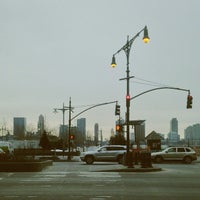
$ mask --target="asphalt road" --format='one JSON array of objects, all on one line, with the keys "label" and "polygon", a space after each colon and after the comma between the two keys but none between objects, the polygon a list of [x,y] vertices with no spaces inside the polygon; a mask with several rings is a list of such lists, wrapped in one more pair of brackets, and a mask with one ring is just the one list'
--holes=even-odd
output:
[{"label": "asphalt road", "polygon": [[87,165],[81,162],[54,162],[53,165],[45,169],[41,172],[14,172],[12,173],[0,172],[0,199],[48,199],[65,199],[80,200],[84,199],[91,200],[135,200],[152,200],[183,200],[190,199],[195,200],[200,199],[200,163],[193,163],[189,165],[178,163],[166,163],[152,166],[161,167],[163,171],[155,172],[95,172],[102,169],[111,169],[118,168],[120,165],[113,163],[97,163],[93,165]]}]

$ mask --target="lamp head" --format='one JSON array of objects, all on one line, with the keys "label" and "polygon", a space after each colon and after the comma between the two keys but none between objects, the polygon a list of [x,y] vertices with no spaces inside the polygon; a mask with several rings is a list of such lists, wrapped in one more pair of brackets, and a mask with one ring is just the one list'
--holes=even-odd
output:
[{"label": "lamp head", "polygon": [[144,43],[148,43],[150,39],[148,35],[148,31],[147,26],[145,26],[144,31],[144,35],[143,39]]},{"label": "lamp head", "polygon": [[112,67],[114,68],[116,65],[115,56],[113,54],[111,66]]}]

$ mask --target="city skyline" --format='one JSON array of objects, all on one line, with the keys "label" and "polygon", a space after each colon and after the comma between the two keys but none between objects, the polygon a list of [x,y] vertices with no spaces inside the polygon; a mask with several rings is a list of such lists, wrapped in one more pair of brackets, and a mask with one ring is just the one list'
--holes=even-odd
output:
[{"label": "city skyline", "polygon": [[[13,117],[13,125],[11,129],[7,128],[9,127],[3,126],[1,127],[2,135],[3,136],[4,136],[9,133],[9,134],[14,135],[14,127],[15,119],[24,119],[26,122],[26,132],[40,133],[39,123],[41,123],[41,118],[42,116],[43,125],[45,128],[44,130],[52,134],[57,136],[62,137],[60,134],[62,131],[63,124],[61,122],[57,128],[51,129],[51,127],[46,126],[47,123],[42,114],[41,113],[38,117],[38,121],[34,128],[32,123],[29,123],[26,117]],[[104,140],[110,140],[108,139],[112,136],[113,130],[115,134],[117,134],[115,129],[117,121],[115,123],[115,127],[110,130],[109,134],[105,134],[102,130],[101,125],[100,127],[98,122],[97,122],[93,125],[93,129],[92,131],[87,128],[87,119],[85,118],[77,118],[76,123],[74,123],[72,127],[76,127],[78,128],[82,126],[83,124],[84,131],[85,137],[92,137],[95,141],[95,137],[99,137],[100,133],[100,131],[103,136]],[[169,129],[167,132],[159,132],[157,133],[162,134],[167,138],[168,138],[170,133],[174,132],[182,137],[179,139],[184,139],[185,135],[185,132],[189,129],[194,126],[199,125],[199,123],[197,123],[191,124],[184,128],[184,130],[183,134],[179,134],[179,130],[178,126],[179,123],[177,118],[174,117],[168,121]],[[144,128],[145,137],[146,136],[152,132],[157,130],[152,130],[151,132],[147,132],[145,131],[146,129]],[[131,134],[134,134],[134,129],[133,127],[129,130],[131,130]],[[69,124],[64,124],[66,130]],[[98,126],[98,130],[97,132],[95,126]],[[145,128],[145,121],[143,125]],[[98,133],[98,136],[94,136]],[[125,121],[122,119],[121,119],[121,120]]]},{"label": "city skyline", "polygon": [[[108,1],[104,0],[98,1],[87,0],[83,2],[78,0],[70,1],[43,0],[43,1],[11,0],[7,1],[0,1],[0,21],[1,25],[0,40],[0,71],[1,75],[0,84],[0,90],[2,91],[0,109],[0,126],[5,124],[8,128],[12,127],[14,117],[26,117],[31,126],[37,126],[38,117],[42,112],[49,127],[59,129],[59,125],[62,124],[62,113],[54,114],[53,108],[62,107],[63,102],[67,107],[71,96],[73,110],[72,117],[90,105],[113,101],[118,101],[121,109],[121,117],[125,118],[126,105],[125,101],[126,89],[126,81],[118,81],[126,76],[126,58],[123,52],[116,56],[117,65],[114,69],[110,67],[113,54],[126,43],[127,35],[131,38],[146,25],[148,28],[150,40],[149,44],[144,44],[141,36],[135,40],[130,53],[130,75],[135,77],[130,82],[130,93],[131,97],[153,88],[167,86],[189,89],[193,98],[193,109],[186,109],[187,99],[187,92],[174,90],[160,90],[143,95],[131,101],[130,114],[130,120],[145,120],[146,135],[154,130],[160,133],[169,133],[169,120],[176,116],[179,122],[179,134],[184,138],[184,130],[189,126],[200,122],[199,118],[200,104],[200,96],[198,85],[200,71],[198,55],[200,42],[195,38],[200,34],[199,19],[200,15],[199,10],[200,4],[198,0],[187,1],[183,0],[175,0],[171,2],[164,0],[154,0],[146,6],[146,1],[125,0],[117,2],[113,0]],[[84,113],[79,117],[87,119],[87,131],[93,132],[94,123],[98,123],[105,137],[109,137],[112,128],[115,128],[115,103],[92,109]],[[66,123],[68,122],[68,112],[66,112]],[[76,119],[71,123],[75,125]]]}]

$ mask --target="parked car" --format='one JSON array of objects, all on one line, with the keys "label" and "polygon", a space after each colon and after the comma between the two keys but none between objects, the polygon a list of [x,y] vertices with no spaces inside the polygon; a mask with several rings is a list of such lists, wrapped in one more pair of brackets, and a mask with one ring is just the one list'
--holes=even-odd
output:
[{"label": "parked car", "polygon": [[160,163],[165,160],[179,160],[184,162],[188,164],[190,164],[192,161],[197,160],[197,156],[195,151],[192,148],[188,147],[170,147],[160,152],[155,152],[151,153],[151,159],[157,163]]},{"label": "parked car", "polygon": [[120,145],[107,145],[99,148],[97,150],[91,151],[82,152],[80,157],[82,161],[86,162],[88,164],[94,164],[92,163],[96,161],[100,162],[113,161],[120,163],[122,163],[124,153],[126,152],[126,146]]},{"label": "parked car", "polygon": [[6,157],[6,153],[3,151],[4,150],[0,148],[0,160],[5,160],[7,156]]}]

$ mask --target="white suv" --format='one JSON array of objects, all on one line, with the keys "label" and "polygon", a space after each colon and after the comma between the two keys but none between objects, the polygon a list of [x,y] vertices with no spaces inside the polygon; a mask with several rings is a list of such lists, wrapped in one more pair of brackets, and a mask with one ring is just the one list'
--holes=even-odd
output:
[{"label": "white suv", "polygon": [[190,164],[192,161],[197,160],[197,156],[195,151],[192,148],[188,147],[170,147],[160,152],[155,152],[151,153],[151,157],[155,162],[160,163],[165,160],[178,160],[183,161],[188,164]]},{"label": "white suv", "polygon": [[81,153],[81,157],[80,155],[81,160],[87,163],[88,164],[93,164],[94,161],[104,162],[109,161],[116,161],[114,162],[122,163],[124,153],[126,152],[126,146],[120,145],[105,145],[107,146],[103,146],[94,151],[89,151]]}]

